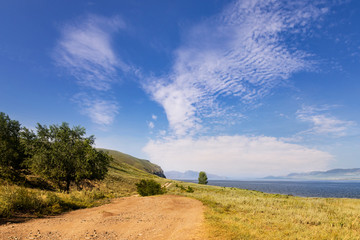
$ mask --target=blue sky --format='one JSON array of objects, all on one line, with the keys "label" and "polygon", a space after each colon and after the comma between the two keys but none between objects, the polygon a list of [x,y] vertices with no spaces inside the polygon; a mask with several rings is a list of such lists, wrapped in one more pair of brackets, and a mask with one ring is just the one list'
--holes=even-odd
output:
[{"label": "blue sky", "polygon": [[268,175],[282,175],[292,172],[360,167],[360,107],[360,2],[335,0],[303,1],[248,0],[230,1],[209,0],[187,1],[19,1],[0,1],[0,110],[33,130],[38,122],[44,124],[59,124],[64,121],[85,127],[88,133],[96,136],[96,146],[118,150],[157,163],[165,170],[204,170],[211,173],[233,177],[260,177]]}]

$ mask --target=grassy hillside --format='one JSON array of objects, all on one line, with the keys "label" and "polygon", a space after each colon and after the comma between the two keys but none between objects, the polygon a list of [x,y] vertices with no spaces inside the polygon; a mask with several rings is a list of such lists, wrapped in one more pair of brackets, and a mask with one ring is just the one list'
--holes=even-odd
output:
[{"label": "grassy hillside", "polygon": [[[16,219],[46,215],[52,215],[75,209],[95,206],[107,202],[112,198],[132,195],[137,193],[135,184],[142,179],[156,179],[157,182],[164,183],[166,180],[143,170],[145,165],[140,165],[141,161],[128,155],[113,151],[109,152],[115,158],[110,163],[108,174],[104,180],[89,182],[85,186],[83,190],[77,191],[75,186],[72,186],[70,193],[68,194],[57,191],[45,190],[40,189],[44,186],[37,185],[31,182],[24,185],[33,187],[16,186],[0,180],[0,223],[5,222],[10,218],[16,218]],[[150,169],[157,169],[155,164],[153,167],[149,161],[146,165]],[[34,176],[29,177],[33,182]],[[133,158],[137,161],[132,162]]]},{"label": "grassy hillside", "polygon": [[121,163],[125,163],[134,167],[140,170],[142,170],[149,173],[154,174],[160,177],[165,177],[164,173],[160,166],[150,162],[150,161],[137,158],[130,155],[119,152],[119,151],[104,149],[99,148],[99,150],[102,150],[106,152],[114,158],[117,162]]},{"label": "grassy hillside", "polygon": [[[209,237],[209,239],[217,239],[221,240],[228,239],[257,239],[261,240],[268,239],[346,239],[360,239],[360,199],[311,198],[299,197],[275,194],[270,194],[254,191],[231,188],[220,187],[178,182],[177,184],[172,184],[168,191],[169,194],[178,194],[183,195],[197,199],[203,202],[206,207],[205,212],[205,222]],[[190,185],[194,191],[193,193],[186,191]]]},{"label": "grassy hillside", "polygon": [[121,196],[135,194],[136,192],[136,188],[135,183],[139,182],[140,179],[155,179],[159,182],[162,183],[166,182],[166,179],[157,176],[143,169],[148,166],[149,171],[156,170],[160,170],[162,171],[160,167],[145,160],[141,160],[125,154],[115,151],[108,150],[113,157],[113,161],[110,162],[109,171],[107,177],[103,180],[99,186],[102,191],[108,192],[116,197]]}]

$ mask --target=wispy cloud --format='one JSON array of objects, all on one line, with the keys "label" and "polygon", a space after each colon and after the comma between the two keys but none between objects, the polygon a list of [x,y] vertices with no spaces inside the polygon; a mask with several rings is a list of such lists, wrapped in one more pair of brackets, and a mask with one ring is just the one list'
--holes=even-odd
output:
[{"label": "wispy cloud", "polygon": [[234,177],[249,177],[251,172],[251,177],[261,177],[269,174],[282,175],[293,172],[319,170],[323,170],[327,168],[329,163],[333,160],[333,156],[329,153],[305,147],[300,145],[287,143],[272,137],[259,136],[255,137],[243,136],[219,136],[217,137],[202,137],[198,139],[189,138],[173,139],[166,139],[155,141],[150,141],[143,149],[148,155],[151,161],[161,165],[164,169],[169,170],[175,169],[181,171],[192,169],[199,171],[206,171]]},{"label": "wispy cloud", "polygon": [[305,122],[309,122],[312,126],[310,129],[303,132],[300,134],[330,135],[338,137],[345,136],[348,132],[350,128],[356,125],[355,122],[351,121],[341,120],[329,114],[328,111],[335,106],[323,106],[319,107],[309,106],[303,106],[302,109],[298,110],[296,114],[298,119]]},{"label": "wispy cloud", "polygon": [[[115,53],[112,46],[112,34],[121,29],[125,29],[125,24],[120,17],[107,18],[95,15],[88,15],[65,25],[61,29],[61,35],[54,50],[53,57],[58,66],[64,68],[77,80],[77,84],[82,88],[81,93],[75,95],[73,99],[79,106],[81,113],[88,116],[95,123],[101,125],[108,125],[112,123],[119,109],[116,101],[105,98],[103,92],[107,91],[111,89],[111,84],[120,80],[119,73],[129,71],[129,66],[122,61]],[[85,89],[88,93],[90,89],[91,94],[84,94]],[[112,94],[107,94],[108,97]]]},{"label": "wispy cloud", "polygon": [[154,78],[145,85],[145,89],[152,95],[153,99],[164,107],[171,128],[175,134],[180,136],[195,132],[202,128],[202,119],[208,117],[224,117],[223,109],[228,109],[223,99],[232,98],[244,103],[252,103],[268,94],[272,89],[287,80],[295,72],[311,69],[314,62],[310,60],[311,54],[297,49],[295,44],[291,45],[284,39],[294,34],[301,34],[305,32],[308,24],[317,19],[327,11],[309,1],[297,3],[278,1],[246,0],[230,4],[222,13],[195,26],[186,34],[184,43],[176,51],[172,72],[165,76],[158,78]]},{"label": "wispy cloud", "polygon": [[118,112],[119,107],[117,102],[112,100],[106,100],[102,98],[94,96],[90,96],[84,93],[79,93],[72,99],[81,107],[81,113],[89,117],[95,123],[101,125],[107,125],[112,124]]},{"label": "wispy cloud", "polygon": [[153,129],[155,126],[154,122],[150,121],[148,124],[148,127],[151,129]]},{"label": "wispy cloud", "polygon": [[98,90],[109,90],[112,82],[118,79],[117,73],[117,69],[125,70],[128,68],[115,54],[111,45],[111,34],[116,31],[125,27],[124,23],[119,17],[109,18],[105,18],[94,15],[89,15],[86,18],[74,23],[66,25],[61,29],[61,37],[55,49],[54,58],[58,65],[65,68],[77,79],[79,84]]}]

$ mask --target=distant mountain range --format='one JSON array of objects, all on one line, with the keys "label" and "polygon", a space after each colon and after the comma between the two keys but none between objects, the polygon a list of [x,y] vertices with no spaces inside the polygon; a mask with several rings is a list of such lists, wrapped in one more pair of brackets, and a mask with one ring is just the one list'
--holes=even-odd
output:
[{"label": "distant mountain range", "polygon": [[[181,172],[177,171],[165,171],[165,174],[167,178],[172,179],[192,180],[197,180],[200,172],[188,170],[190,171]],[[226,180],[227,178],[225,177],[207,173],[208,180]]]},{"label": "distant mountain range", "polygon": [[300,179],[307,180],[360,180],[360,168],[355,168],[351,169],[334,169],[326,171],[315,171],[304,173],[292,173],[285,176],[270,176],[263,178],[266,179],[297,179],[302,180]]}]

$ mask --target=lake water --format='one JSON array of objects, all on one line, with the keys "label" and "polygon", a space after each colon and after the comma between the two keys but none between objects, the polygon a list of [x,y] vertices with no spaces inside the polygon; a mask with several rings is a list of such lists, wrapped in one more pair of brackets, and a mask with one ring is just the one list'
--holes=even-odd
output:
[{"label": "lake water", "polygon": [[[208,184],[217,186],[232,187],[244,189],[253,190],[269,193],[275,193],[289,195],[308,197],[342,198],[360,198],[360,181],[292,181],[270,181],[266,180],[260,181],[241,181],[219,180],[209,180]],[[196,181],[188,181],[191,182],[198,182]]]}]

